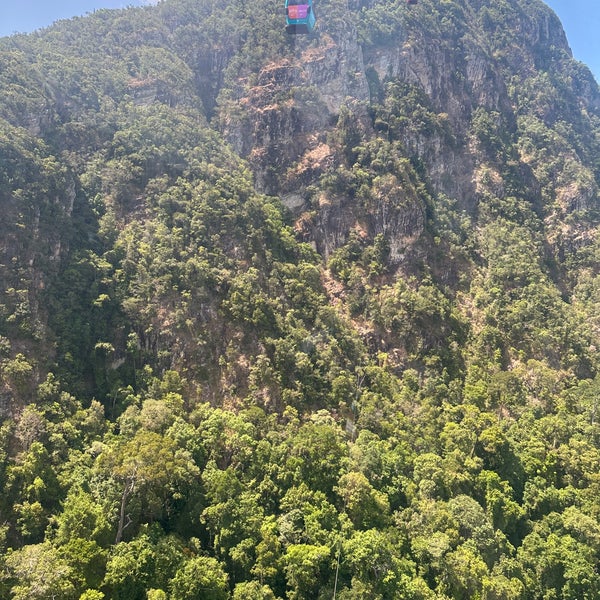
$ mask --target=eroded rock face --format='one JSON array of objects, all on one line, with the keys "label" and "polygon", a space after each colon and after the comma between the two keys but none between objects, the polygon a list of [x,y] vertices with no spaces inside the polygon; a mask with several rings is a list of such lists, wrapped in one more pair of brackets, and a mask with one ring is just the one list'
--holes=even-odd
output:
[{"label": "eroded rock face", "polygon": [[249,160],[255,174],[256,188],[269,193],[279,193],[282,187],[281,176],[297,162],[303,154],[312,150],[318,145],[317,132],[327,125],[329,115],[310,86],[306,72],[287,59],[279,63],[267,65],[259,74],[255,86],[246,81],[239,82],[242,93],[236,111],[230,111],[224,123],[225,135],[236,151]]},{"label": "eroded rock face", "polygon": [[[391,82],[421,91],[437,127],[408,126],[395,135],[401,154],[420,166],[423,179],[433,196],[444,195],[460,210],[476,219],[482,198],[510,193],[504,181],[506,167],[495,163],[500,159],[479,140],[474,119],[483,112],[504,133],[506,145],[517,144],[520,112],[515,109],[515,86],[537,75],[541,62],[554,60],[555,53],[568,57],[570,53],[561,24],[552,12],[540,6],[526,10],[515,2],[510,22],[520,43],[498,48],[490,41],[495,24],[486,14],[486,4],[473,0],[463,3],[454,40],[417,27],[398,32],[392,43],[361,45],[356,29],[349,20],[334,30],[323,27],[316,39],[297,37],[290,55],[264,67],[255,80],[240,79],[233,104],[223,107],[222,131],[238,152],[250,161],[258,191],[280,196],[284,205],[297,217],[297,230],[326,256],[346,241],[352,231],[370,240],[382,233],[390,245],[390,262],[401,264],[409,247],[414,247],[425,230],[426,216],[423,199],[411,193],[392,177],[380,180],[374,187],[368,212],[342,191],[314,193],[321,188],[323,176],[336,170],[345,160],[338,140],[340,111],[348,109],[360,130],[360,140],[387,140],[375,123],[373,106],[386,103],[386,85]],[[558,212],[590,208],[597,196],[596,184],[583,185],[584,176],[577,185],[567,182],[558,189]],[[521,176],[525,189],[521,192],[538,210],[544,199],[532,165],[515,150],[509,170]],[[600,98],[584,76],[572,83],[581,105],[593,110]],[[557,119],[557,103],[541,107],[541,120]],[[497,178],[481,178],[481,172],[498,174]],[[348,10],[359,10],[369,2],[349,6]]]},{"label": "eroded rock face", "polygon": [[[372,50],[364,56],[355,28],[349,26],[335,35],[322,33],[317,43],[299,39],[295,46],[296,59],[285,58],[262,69],[254,86],[248,81],[240,81],[236,115],[228,104],[222,128],[228,140],[241,155],[249,159],[256,176],[256,185],[259,190],[289,198],[302,196],[302,188],[316,181],[333,163],[333,149],[327,144],[326,133],[333,130],[342,106],[362,104],[366,106],[372,101],[366,72],[373,70],[381,81],[395,79],[422,87],[439,110],[448,114],[454,128],[465,129],[468,123],[472,90],[464,85],[458,89],[450,74],[462,67],[457,64],[463,59],[439,48],[430,47],[424,39],[421,45],[400,39],[399,45]],[[460,187],[460,181],[466,185],[471,164],[464,150],[449,147],[439,135],[428,139],[407,137],[404,141],[409,152],[425,160],[433,174],[436,187],[450,186],[451,195],[469,196]],[[492,105],[500,103],[498,98],[485,98],[489,91],[484,82],[491,77],[486,59],[476,55],[469,64],[469,75],[482,91],[477,101]],[[287,175],[275,177],[274,172]],[[291,203],[299,206],[297,199]]]},{"label": "eroded rock face", "polygon": [[423,202],[413,194],[408,193],[394,175],[386,175],[374,182],[372,204],[366,211],[364,206],[357,205],[354,199],[342,195],[330,194],[321,194],[318,200],[318,216],[313,225],[310,237],[314,240],[318,251],[325,257],[330,256],[333,251],[346,242],[351,232],[359,238],[366,242],[381,234],[385,238],[389,251],[388,259],[391,265],[399,265],[405,262],[408,256],[414,253],[414,246],[422,234],[425,224],[425,208]]},{"label": "eroded rock face", "polygon": [[310,48],[303,52],[302,60],[308,81],[318,89],[318,93],[331,114],[338,114],[341,107],[348,98],[365,102],[369,101],[369,89],[366,76],[362,49],[358,43],[356,31],[351,27],[345,36],[336,40],[329,35],[323,35],[318,48]]},{"label": "eroded rock face", "polygon": [[362,51],[354,29],[349,27],[334,38],[328,33],[323,33],[317,42],[300,37],[293,44],[293,56],[263,67],[255,82],[240,79],[236,112],[229,103],[223,113],[223,128],[226,138],[241,155],[249,159],[256,177],[256,188],[270,194],[290,195],[314,181],[331,165],[330,152],[325,135],[335,124],[340,108],[349,101],[369,102],[369,91]]}]

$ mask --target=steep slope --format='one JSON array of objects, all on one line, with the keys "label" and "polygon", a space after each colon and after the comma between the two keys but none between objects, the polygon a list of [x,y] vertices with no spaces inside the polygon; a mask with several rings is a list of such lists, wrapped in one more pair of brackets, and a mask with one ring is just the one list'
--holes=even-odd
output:
[{"label": "steep slope", "polygon": [[34,34],[0,39],[0,284],[1,548],[0,596],[10,598],[194,598],[320,598],[393,598],[591,598],[599,594],[597,376],[599,366],[598,185],[600,174],[600,91],[586,67],[573,60],[559,21],[540,0],[452,0],[319,2],[314,36],[285,36],[282,12],[267,2],[167,0],[154,7],[93,13]]}]

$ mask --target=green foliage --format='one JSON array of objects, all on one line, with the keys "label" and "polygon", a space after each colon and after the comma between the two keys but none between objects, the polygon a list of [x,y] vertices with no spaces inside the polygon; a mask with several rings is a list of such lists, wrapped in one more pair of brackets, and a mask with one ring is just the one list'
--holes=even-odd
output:
[{"label": "green foliage", "polygon": [[284,558],[287,583],[290,590],[288,597],[295,600],[308,597],[314,597],[322,583],[322,576],[321,571],[330,555],[329,547],[306,544],[293,544],[288,547]]},{"label": "green foliage", "polygon": [[206,600],[227,600],[229,596],[227,577],[221,566],[213,557],[197,556],[186,561],[182,568],[177,572],[171,583],[172,590],[171,597],[175,600],[192,600],[196,598],[206,598]]},{"label": "green foliage", "polygon": [[115,546],[106,566],[106,572],[103,582],[103,586],[113,598],[144,598],[146,587],[151,587],[155,566],[156,556],[151,543],[147,536],[140,536],[130,542],[121,542]]},{"label": "green foliage", "polygon": [[262,585],[257,581],[253,581],[249,582],[244,582],[236,585],[232,596],[233,600],[276,600],[272,591],[267,585]]},{"label": "green foliage", "polygon": [[48,544],[42,544],[28,545],[9,554],[5,560],[8,571],[8,577],[14,581],[11,591],[11,598],[18,600],[58,597],[69,599],[76,598],[74,586],[70,580],[72,573],[70,566],[60,557],[57,551]]},{"label": "green foliage", "polygon": [[[0,455],[0,597],[10,599],[221,599],[332,598],[374,600],[598,598],[600,436],[598,432],[600,302],[598,212],[600,121],[597,86],[588,70],[572,61],[554,18],[541,2],[432,0],[353,3],[318,1],[318,30],[310,37],[285,37],[282,13],[270,2],[167,0],[156,5],[96,13],[39,32],[0,40]],[[362,63],[366,73],[343,70]]]}]

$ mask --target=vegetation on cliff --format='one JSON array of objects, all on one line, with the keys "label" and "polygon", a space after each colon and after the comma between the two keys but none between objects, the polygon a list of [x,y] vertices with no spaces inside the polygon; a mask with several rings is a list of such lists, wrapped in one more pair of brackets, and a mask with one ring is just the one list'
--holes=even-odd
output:
[{"label": "vegetation on cliff", "polygon": [[318,2],[319,31],[312,38],[286,38],[282,13],[269,2],[166,0],[153,7],[98,12],[32,34],[0,39],[0,473],[0,596],[9,599],[324,599],[370,599],[593,599],[600,594],[599,278],[600,93],[588,69],[572,60],[557,18],[538,0],[453,0]]}]

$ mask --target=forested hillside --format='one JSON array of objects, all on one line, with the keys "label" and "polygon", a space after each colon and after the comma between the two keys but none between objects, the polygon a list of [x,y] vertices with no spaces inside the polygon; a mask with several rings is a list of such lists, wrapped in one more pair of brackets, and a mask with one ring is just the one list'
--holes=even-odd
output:
[{"label": "forested hillside", "polygon": [[417,0],[316,0],[317,30],[310,36],[286,36],[283,7],[268,0],[164,0],[156,6],[97,12],[35,33],[0,39],[0,597],[9,600],[322,600],[579,600],[600,598],[600,239],[599,235],[600,91],[587,67],[573,60],[559,21],[541,0]]}]

